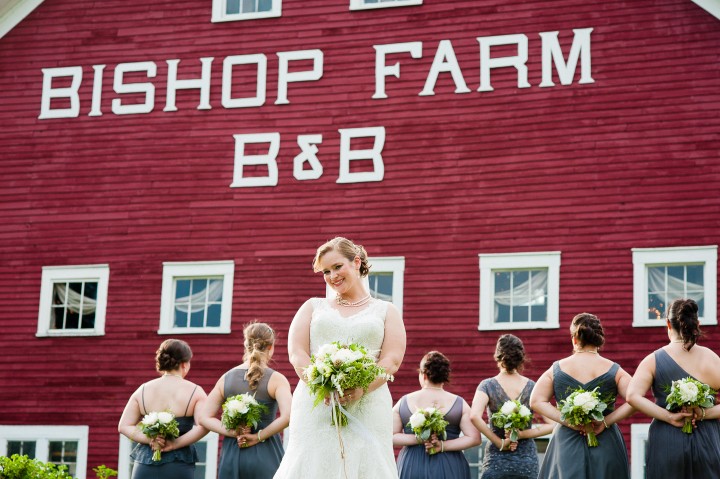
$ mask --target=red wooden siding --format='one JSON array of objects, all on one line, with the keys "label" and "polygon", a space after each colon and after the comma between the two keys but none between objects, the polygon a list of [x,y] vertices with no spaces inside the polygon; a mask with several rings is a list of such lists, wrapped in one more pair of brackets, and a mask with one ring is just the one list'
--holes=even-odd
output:
[{"label": "red wooden siding", "polygon": [[[426,0],[423,6],[350,12],[349,1],[284,2],[282,18],[211,24],[211,0],[142,3],[111,0],[48,0],[0,41],[0,145],[3,184],[0,190],[0,303],[5,311],[0,360],[2,424],[90,425],[89,466],[117,464],[116,424],[127,397],[143,381],[153,378],[153,352],[164,338],[157,335],[163,261],[235,260],[232,335],[188,335],[195,357],[190,378],[210,390],[218,376],[241,359],[241,325],[254,318],[272,323],[281,332],[275,367],[293,377],[284,351],[288,325],[297,307],[309,296],[324,294],[324,284],[309,268],[315,246],[340,233],[365,244],[371,256],[405,256],[404,314],[408,335],[408,354],[392,390],[396,399],[417,386],[415,368],[424,351],[439,348],[455,362],[452,389],[470,401],[480,379],[496,374],[492,355],[498,332],[478,332],[479,253],[561,251],[560,330],[519,331],[533,361],[526,372],[532,379],[570,350],[567,326],[574,313],[589,311],[599,315],[607,328],[606,354],[632,372],[643,356],[666,341],[664,328],[632,329],[632,247],[716,245],[720,236],[719,79],[720,22],[691,2],[678,0],[593,3],[574,0],[523,2]],[[109,263],[109,294],[105,337],[35,338],[42,266]],[[592,84],[574,84],[541,89],[541,32],[558,31],[566,55],[576,28],[592,28]],[[279,185],[266,188],[232,189],[234,133],[280,132]],[[385,126],[383,182],[337,185],[339,129]],[[222,61],[228,55],[263,53],[268,57],[267,100],[263,108],[225,109],[220,104]],[[478,36],[525,34],[529,39],[529,88],[517,90],[515,69],[492,71],[493,92],[479,92]],[[157,78],[128,77],[156,85],[155,109],[151,114],[118,116],[111,113],[113,70],[120,62],[156,61]],[[80,118],[39,120],[43,67],[83,66]],[[320,48],[325,54],[322,80],[289,85],[290,105],[276,105],[278,52]],[[212,56],[211,110],[197,111],[198,91],[178,91],[178,112],[163,112],[168,59],[180,58],[180,79],[200,76],[200,58]],[[387,77],[388,99],[374,101],[374,45],[422,40],[424,57],[413,61],[408,53],[389,56],[386,64],[401,62],[401,79]],[[456,95],[449,75],[441,74],[433,97],[418,97],[440,40],[451,40],[470,93]],[[322,133],[318,156],[326,170],[319,180],[298,182],[291,175],[297,135]],[[101,117],[89,117],[94,65],[105,64]],[[718,349],[717,327],[709,327],[705,344]],[[245,87],[238,67],[238,93]]]}]

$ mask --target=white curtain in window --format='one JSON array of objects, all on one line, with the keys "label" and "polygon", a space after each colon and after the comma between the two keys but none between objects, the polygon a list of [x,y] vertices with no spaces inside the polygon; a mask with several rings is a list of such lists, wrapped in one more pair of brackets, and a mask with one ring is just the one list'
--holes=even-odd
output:
[{"label": "white curtain in window", "polygon": [[[648,287],[649,291],[663,292],[668,291],[679,291],[694,290],[686,293],[689,299],[693,299],[697,302],[704,298],[704,289],[703,285],[687,282],[682,279],[666,274],[664,269],[658,268],[648,268]],[[653,295],[659,300],[665,302],[664,295]],[[670,301],[679,298],[669,298]],[[667,278],[667,290],[665,283]]]},{"label": "white curtain in window", "polygon": [[90,314],[96,312],[96,300],[87,297],[83,297],[80,293],[66,287],[65,284],[55,283],[54,287],[55,287],[58,297],[62,300],[64,299],[67,291],[67,308],[71,311],[77,313],[79,312],[82,304],[82,314]]},{"label": "white curtain in window", "polygon": [[523,306],[540,305],[545,303],[545,297],[547,293],[548,271],[532,271],[531,276],[528,280],[520,284],[515,285],[511,295],[511,290],[501,291],[495,293],[495,303],[497,309],[497,305],[512,306]]},{"label": "white curtain in window", "polygon": [[[191,295],[175,299],[175,308],[180,311],[186,313],[188,312],[193,313],[201,311],[205,309],[206,305],[205,296],[206,298],[206,291],[204,288],[203,290]],[[209,286],[207,293],[207,302],[209,303],[218,302],[222,296],[223,290],[223,280],[211,280]]]}]

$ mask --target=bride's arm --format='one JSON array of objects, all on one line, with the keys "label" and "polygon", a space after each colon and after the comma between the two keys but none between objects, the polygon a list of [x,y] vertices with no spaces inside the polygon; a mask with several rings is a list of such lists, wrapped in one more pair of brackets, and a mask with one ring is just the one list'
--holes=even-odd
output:
[{"label": "bride's arm", "polygon": [[310,363],[310,324],[313,309],[309,299],[300,308],[295,315],[290,326],[288,336],[288,345],[289,361],[293,366],[297,375],[301,380],[305,380],[303,372]]}]

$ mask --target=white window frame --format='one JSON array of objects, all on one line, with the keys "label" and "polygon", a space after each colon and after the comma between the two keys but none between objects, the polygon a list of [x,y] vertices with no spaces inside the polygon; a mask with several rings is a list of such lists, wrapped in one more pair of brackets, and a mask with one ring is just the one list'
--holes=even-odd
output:
[{"label": "white window frame", "polygon": [[397,7],[422,5],[423,0],[407,0],[383,1],[381,0],[377,3],[371,4],[367,4],[362,0],[350,0],[350,10],[365,10]]},{"label": "white window frame", "polygon": [[644,479],[645,465],[646,456],[645,441],[648,439],[650,423],[636,423],[631,425],[631,479]]},{"label": "white window frame", "polygon": [[[103,336],[105,332],[105,326],[109,276],[109,265],[104,264],[96,265],[62,266],[48,266],[42,268],[42,274],[38,318],[37,337],[64,336]],[[94,328],[82,329],[65,329],[59,330],[50,328],[52,316],[52,301],[54,289],[54,283],[63,281],[75,282],[79,281],[98,282]]]},{"label": "white window frame", "polygon": [[235,21],[253,20],[257,19],[281,17],[282,11],[282,0],[272,0],[272,7],[270,11],[264,12],[256,12],[232,14],[225,13],[226,11],[227,0],[213,0],[212,11],[212,17],[211,22],[213,23]]},{"label": "white window frame", "polygon": [[23,425],[0,425],[0,456],[7,456],[7,441],[36,441],[35,459],[44,462],[49,462],[49,441],[78,441],[76,464],[76,479],[86,479],[88,445],[89,427],[85,426]]},{"label": "white window frame", "polygon": [[[206,468],[205,479],[216,479],[217,475],[218,457],[219,435],[212,431],[197,442],[207,442]],[[123,435],[120,436],[118,455],[118,479],[130,479],[131,475],[131,461],[130,457],[134,444],[130,439]]]},{"label": "white window frame", "polygon": [[[186,262],[163,262],[163,274],[161,300],[160,325],[157,334],[229,334],[231,330],[232,300],[234,279],[234,260],[226,261]],[[223,276],[223,298],[221,308],[221,317],[220,326],[199,328],[189,327],[180,328],[174,326],[175,280],[180,279],[206,278],[214,276]]]},{"label": "white window frame", "polygon": [[633,264],[633,300],[634,304],[633,327],[665,327],[665,321],[652,320],[647,318],[648,304],[648,266],[665,266],[695,264],[704,263],[704,316],[700,318],[700,325],[717,325],[717,245],[709,246],[653,248],[632,248]]},{"label": "white window frame", "polygon": [[[396,257],[367,257],[371,267],[370,273],[393,273],[393,300],[392,302],[402,315],[404,297],[403,293],[404,285],[404,280],[405,258],[401,256]],[[334,299],[336,294],[332,288],[326,282],[326,299]],[[369,291],[369,279],[367,275],[363,280],[364,285]]]},{"label": "white window frame", "polygon": [[[479,331],[537,329],[559,329],[559,272],[562,254],[558,251],[551,252],[530,252],[499,254],[479,254],[480,276],[480,319],[478,327]],[[523,270],[547,267],[548,274],[547,322],[498,323],[494,323],[494,270]]]}]

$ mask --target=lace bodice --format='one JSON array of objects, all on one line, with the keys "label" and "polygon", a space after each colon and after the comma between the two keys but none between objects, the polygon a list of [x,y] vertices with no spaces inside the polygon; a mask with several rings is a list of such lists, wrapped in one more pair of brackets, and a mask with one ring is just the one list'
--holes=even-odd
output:
[{"label": "lace bodice", "polygon": [[371,300],[367,306],[350,315],[345,317],[324,298],[313,298],[312,302],[313,310],[310,327],[310,351],[314,355],[322,345],[339,340],[344,343],[357,343],[362,345],[374,356],[378,358],[384,337],[385,319],[388,305],[387,301]]}]

